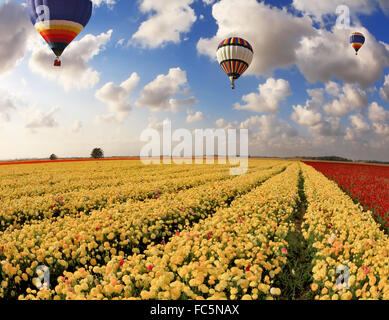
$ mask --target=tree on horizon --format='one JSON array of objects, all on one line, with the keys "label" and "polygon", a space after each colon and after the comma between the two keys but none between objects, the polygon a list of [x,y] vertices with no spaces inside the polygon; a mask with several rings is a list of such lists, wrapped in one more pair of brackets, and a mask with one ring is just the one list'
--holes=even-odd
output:
[{"label": "tree on horizon", "polygon": [[94,148],[91,153],[91,158],[100,159],[100,158],[104,158],[104,153],[102,149],[100,148]]}]

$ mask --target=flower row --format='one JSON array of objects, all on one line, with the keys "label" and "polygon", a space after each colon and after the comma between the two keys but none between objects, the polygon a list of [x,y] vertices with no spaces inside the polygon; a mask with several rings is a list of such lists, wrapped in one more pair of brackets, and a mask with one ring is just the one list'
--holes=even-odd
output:
[{"label": "flower row", "polygon": [[362,207],[354,203],[337,185],[309,166],[302,164],[305,186],[305,190],[308,206],[303,227],[303,233],[305,238],[316,251],[313,261],[313,282],[311,286],[312,295],[317,299],[342,299],[346,300],[357,299],[389,299],[389,239],[374,220],[370,212],[364,212]]},{"label": "flower row", "polygon": [[95,189],[83,189],[67,193],[57,195],[53,194],[45,194],[44,196],[32,197],[23,197],[16,199],[11,198],[2,201],[2,210],[0,213],[0,230],[5,230],[8,226],[19,227],[27,221],[38,220],[83,212],[87,213],[93,210],[106,207],[112,207],[117,203],[121,203],[131,200],[144,200],[150,198],[158,197],[163,193],[172,193],[197,186],[211,181],[227,179],[231,178],[228,169],[220,169],[213,172],[196,176],[193,171],[190,175],[184,174],[178,174],[167,180],[162,176],[155,180],[147,183],[131,182],[119,186],[103,187],[99,187]]},{"label": "flower row", "polygon": [[[262,161],[256,170],[248,174],[223,181],[215,181],[190,189],[171,194],[166,194],[154,199],[142,202],[132,200],[122,204],[116,204],[114,208],[93,211],[89,214],[82,213],[77,217],[70,215],[58,218],[54,221],[48,219],[25,226],[19,230],[8,230],[1,235],[2,246],[0,252],[0,260],[4,260],[1,269],[1,275],[4,286],[0,289],[0,297],[14,296],[31,281],[39,264],[47,264],[53,277],[61,275],[64,270],[72,269],[86,265],[98,265],[107,263],[113,255],[139,252],[150,243],[163,241],[179,230],[213,213],[220,207],[226,207],[236,197],[249,191],[260,183],[283,170],[286,166],[285,162]],[[267,170],[262,168],[278,163],[279,165]]]},{"label": "flower row", "polygon": [[58,277],[58,285],[51,290],[42,290],[38,292],[29,289],[26,295],[18,298],[61,299],[226,299],[274,299],[281,294],[280,288],[272,286],[274,279],[287,261],[288,245],[285,239],[292,226],[291,219],[299,201],[298,190],[298,182],[299,164],[292,164],[283,172],[271,178],[249,193],[234,200],[229,208],[221,208],[213,215],[200,221],[191,227],[176,233],[167,243],[149,245],[143,254],[137,254],[127,257],[120,253],[103,266],[89,265],[73,273],[65,272],[63,276]]}]

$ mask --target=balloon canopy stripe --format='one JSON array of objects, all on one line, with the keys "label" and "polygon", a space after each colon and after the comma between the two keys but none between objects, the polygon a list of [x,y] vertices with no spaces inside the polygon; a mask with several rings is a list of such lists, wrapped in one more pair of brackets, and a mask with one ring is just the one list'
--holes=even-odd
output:
[{"label": "balloon canopy stripe", "polygon": [[365,37],[362,35],[352,35],[350,38],[350,43],[357,43],[363,45],[365,42]]},{"label": "balloon canopy stripe", "polygon": [[253,52],[253,49],[251,45],[245,40],[241,38],[236,37],[232,37],[224,40],[219,44],[218,49],[225,46],[241,46],[247,48],[251,51]]},{"label": "balloon canopy stripe", "polygon": [[220,64],[224,72],[230,77],[234,77],[235,80],[239,78],[247,69],[249,65],[245,62],[241,60],[226,60],[220,63]]},{"label": "balloon canopy stripe", "polygon": [[89,21],[92,11],[92,2],[89,0],[28,0],[28,8],[29,16],[34,26],[37,21],[58,20],[68,20],[73,21],[80,24],[85,27]]},{"label": "balloon canopy stripe", "polygon": [[55,29],[72,31],[78,34],[82,31],[84,27],[80,24],[69,21],[63,20],[52,20],[54,21],[37,22],[35,25],[36,31],[40,32],[44,30],[51,30]]},{"label": "balloon canopy stripe", "polygon": [[53,43],[48,43],[48,44],[54,53],[57,57],[61,56],[61,55],[68,45],[68,43],[64,42],[51,42]]}]

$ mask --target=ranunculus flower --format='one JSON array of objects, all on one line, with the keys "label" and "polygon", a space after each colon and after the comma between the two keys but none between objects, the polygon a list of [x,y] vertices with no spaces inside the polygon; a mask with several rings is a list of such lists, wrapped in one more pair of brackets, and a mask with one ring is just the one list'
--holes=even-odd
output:
[{"label": "ranunculus flower", "polygon": [[281,250],[283,254],[286,254],[284,255],[288,254],[288,250],[284,247],[285,248],[281,248],[283,249]]}]

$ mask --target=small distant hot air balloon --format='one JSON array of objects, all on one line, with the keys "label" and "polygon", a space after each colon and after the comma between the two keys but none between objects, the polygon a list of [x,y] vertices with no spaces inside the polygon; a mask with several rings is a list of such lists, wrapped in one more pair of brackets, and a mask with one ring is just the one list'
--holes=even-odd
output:
[{"label": "small distant hot air balloon", "polygon": [[219,45],[217,52],[217,59],[225,73],[227,74],[231,81],[233,90],[235,87],[234,82],[247,70],[251,63],[253,58],[253,49],[249,42],[241,38],[237,37],[232,37],[222,41]]},{"label": "small distant hot air balloon", "polygon": [[89,0],[28,0],[28,12],[33,25],[45,40],[53,51],[57,58],[55,59],[54,66],[61,66],[60,57],[67,46],[72,42],[88,23],[92,13],[92,2]]},{"label": "small distant hot air balloon", "polygon": [[352,46],[356,52],[356,55],[358,55],[358,52],[364,44],[365,42],[365,37],[362,33],[356,32],[354,33],[352,33],[350,37],[350,42],[352,45]]}]

